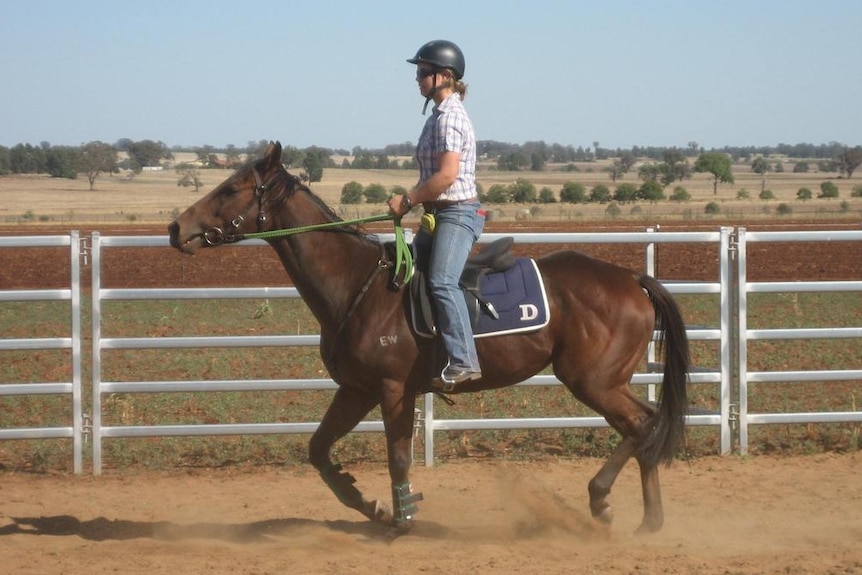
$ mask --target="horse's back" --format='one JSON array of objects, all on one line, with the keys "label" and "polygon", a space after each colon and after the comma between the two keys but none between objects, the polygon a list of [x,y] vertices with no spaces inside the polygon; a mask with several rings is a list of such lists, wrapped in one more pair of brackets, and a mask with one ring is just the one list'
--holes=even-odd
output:
[{"label": "horse's back", "polygon": [[651,332],[654,320],[654,311],[651,303],[639,282],[639,273],[624,267],[594,258],[586,254],[572,250],[554,252],[536,260],[545,282],[548,296],[558,318],[562,314],[567,322],[575,318],[580,322],[602,322],[608,331],[619,333],[619,329],[640,336]]},{"label": "horse's back", "polygon": [[597,284],[612,293],[626,291],[636,292],[641,291],[638,281],[639,273],[627,268],[605,261],[594,258],[584,253],[572,250],[554,251],[536,260],[541,273],[547,283],[562,285],[570,288],[577,284],[595,291]]}]

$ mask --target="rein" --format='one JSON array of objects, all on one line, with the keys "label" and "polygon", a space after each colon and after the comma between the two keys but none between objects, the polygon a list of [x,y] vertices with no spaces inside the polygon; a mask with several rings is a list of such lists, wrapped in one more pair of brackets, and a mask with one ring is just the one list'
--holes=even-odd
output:
[{"label": "rein", "polygon": [[[407,245],[400,217],[385,214],[374,216],[280,229],[247,233],[227,233],[219,227],[211,227],[200,234],[207,245],[215,246],[227,243],[232,243],[247,239],[261,239],[266,240],[320,230],[387,220],[393,220],[394,224],[396,255],[395,268],[395,285],[407,284],[412,278],[414,271],[412,249]],[[268,184],[262,182],[259,174],[256,169],[252,168],[255,184],[254,197],[247,207],[245,213],[234,218],[230,223],[233,230],[238,229],[244,221],[245,215],[257,202],[258,206],[257,226],[259,230],[267,219],[263,209],[263,197],[268,188]],[[378,263],[378,269],[384,268],[384,256]],[[397,280],[403,269],[403,276],[401,282]]]}]

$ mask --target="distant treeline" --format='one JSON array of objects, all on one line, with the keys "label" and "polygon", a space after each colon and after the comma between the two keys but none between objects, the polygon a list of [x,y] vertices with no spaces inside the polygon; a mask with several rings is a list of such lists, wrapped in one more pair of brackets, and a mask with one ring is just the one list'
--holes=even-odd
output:
[{"label": "distant treeline", "polygon": [[[76,178],[79,173],[96,174],[127,169],[139,172],[143,167],[159,165],[174,158],[174,153],[196,153],[196,165],[202,167],[234,168],[245,161],[259,157],[268,142],[264,140],[248,142],[245,147],[228,146],[169,147],[161,141],[121,139],[112,144],[96,141],[78,146],[55,146],[46,141],[36,145],[22,143],[11,147],[0,146],[0,175],[19,173],[43,173],[58,177]],[[500,170],[542,170],[549,164],[567,164],[627,157],[650,160],[662,160],[670,150],[685,157],[696,157],[707,151],[727,154],[734,162],[745,161],[758,156],[780,156],[797,159],[832,160],[848,147],[835,141],[825,144],[780,144],[773,146],[728,146],[706,150],[695,141],[679,147],[640,147],[608,149],[595,142],[589,147],[555,144],[539,141],[514,144],[481,139],[477,144],[477,152],[481,159],[494,161]],[[411,142],[388,145],[381,149],[355,147],[350,150],[325,148],[316,146],[302,149],[285,145],[284,160],[288,167],[304,169],[310,181],[317,181],[324,168],[389,169],[415,169],[415,144]],[[118,152],[126,153],[122,161],[117,158]]]}]

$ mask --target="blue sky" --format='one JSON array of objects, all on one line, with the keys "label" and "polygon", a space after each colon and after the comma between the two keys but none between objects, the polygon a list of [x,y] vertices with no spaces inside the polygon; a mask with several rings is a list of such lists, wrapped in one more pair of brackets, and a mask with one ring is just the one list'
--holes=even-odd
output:
[{"label": "blue sky", "polygon": [[540,140],[578,147],[685,146],[692,140],[705,147],[840,142],[849,145],[862,145],[862,73],[858,72],[862,43],[862,3],[857,0],[710,0],[591,0],[464,0],[460,2],[235,0],[126,2],[91,0],[6,0],[0,12],[0,145],[31,144],[77,145],[94,140],[114,142],[121,138],[161,140],[170,146],[238,145],[267,138],[298,147],[369,148],[416,140],[424,119],[411,65],[405,62],[425,40],[444,38],[458,42],[467,58],[468,107],[479,139],[518,143]]}]

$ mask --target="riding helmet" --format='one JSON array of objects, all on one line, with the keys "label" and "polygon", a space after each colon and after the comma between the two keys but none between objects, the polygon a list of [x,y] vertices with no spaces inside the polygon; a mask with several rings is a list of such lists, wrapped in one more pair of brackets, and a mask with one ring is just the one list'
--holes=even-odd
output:
[{"label": "riding helmet", "polygon": [[434,66],[438,68],[446,68],[451,69],[454,73],[456,80],[460,80],[464,76],[465,70],[465,61],[463,53],[455,43],[445,40],[433,40],[421,46],[414,57],[407,60],[410,64],[426,63]]}]

